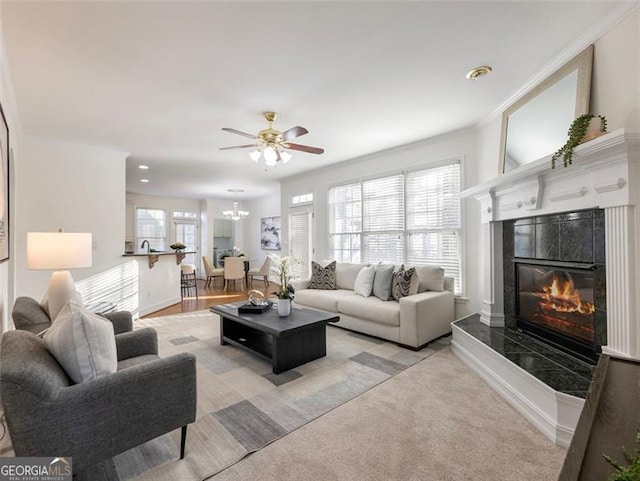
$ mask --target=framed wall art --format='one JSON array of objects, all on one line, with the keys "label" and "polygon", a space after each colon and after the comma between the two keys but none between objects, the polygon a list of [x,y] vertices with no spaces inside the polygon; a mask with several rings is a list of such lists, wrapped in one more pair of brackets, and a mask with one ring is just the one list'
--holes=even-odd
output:
[{"label": "framed wall art", "polygon": [[276,217],[269,217],[261,218],[261,248],[264,250],[281,250],[281,245],[280,237],[281,235],[281,220],[280,215]]},{"label": "framed wall art", "polygon": [[9,241],[10,243],[9,220],[9,157],[10,153],[9,144],[9,131],[4,112],[0,104],[0,150],[1,154],[0,171],[0,262],[8,260],[10,256]]}]

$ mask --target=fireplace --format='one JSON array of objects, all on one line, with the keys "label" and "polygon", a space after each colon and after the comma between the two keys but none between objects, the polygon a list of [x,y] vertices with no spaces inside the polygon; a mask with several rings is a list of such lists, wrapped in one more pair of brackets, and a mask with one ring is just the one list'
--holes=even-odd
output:
[{"label": "fireplace", "polygon": [[567,352],[591,362],[596,361],[600,348],[596,342],[595,317],[596,310],[595,299],[595,266],[566,263],[552,263],[544,265],[522,260],[516,263],[516,318],[517,328],[533,335]]}]

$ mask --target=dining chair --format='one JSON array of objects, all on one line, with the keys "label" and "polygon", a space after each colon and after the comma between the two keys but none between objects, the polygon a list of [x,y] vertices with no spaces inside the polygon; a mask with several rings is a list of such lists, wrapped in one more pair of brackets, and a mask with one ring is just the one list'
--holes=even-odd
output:
[{"label": "dining chair", "polygon": [[224,268],[218,268],[214,267],[211,260],[206,256],[202,256],[204,266],[205,270],[206,279],[205,288],[209,287],[212,281],[213,281],[215,285],[215,277],[220,277],[224,278]]},{"label": "dining chair", "polygon": [[248,271],[249,285],[250,288],[253,288],[253,278],[256,277],[260,278],[261,277],[265,285],[266,290],[269,286],[269,282],[268,278],[271,265],[271,258],[268,256],[262,265],[259,269],[251,269]]},{"label": "dining chair", "polygon": [[224,265],[224,286],[223,290],[226,291],[228,287],[229,281],[240,281],[242,289],[243,291],[245,287],[245,280],[244,259],[239,257],[226,257]]},{"label": "dining chair", "polygon": [[194,290],[196,299],[198,299],[197,284],[196,277],[196,273],[195,266],[191,264],[183,264],[180,266],[181,270],[181,296],[183,300],[186,294],[187,296],[192,288]]}]

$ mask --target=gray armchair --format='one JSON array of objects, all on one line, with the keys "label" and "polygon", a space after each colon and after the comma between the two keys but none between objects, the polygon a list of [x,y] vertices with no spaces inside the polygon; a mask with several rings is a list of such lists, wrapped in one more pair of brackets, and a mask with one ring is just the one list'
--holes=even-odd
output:
[{"label": "gray armchair", "polygon": [[[25,330],[37,334],[50,327],[52,321],[49,317],[48,314],[36,300],[30,297],[23,296],[16,299],[12,312],[12,316],[16,329]],[[104,317],[111,321],[114,326],[114,332],[116,335],[122,333],[132,331],[132,317],[130,312],[126,311],[118,311],[105,314]]]},{"label": "gray armchair", "polygon": [[112,374],[78,384],[72,384],[62,368],[46,348],[43,340],[31,332],[20,330],[6,332],[3,336],[0,354],[0,394],[16,456],[73,456],[74,471],[79,471],[177,428],[182,428],[180,458],[183,459],[188,424],[195,421],[196,405],[196,360],[193,354],[183,353],[164,358],[158,356],[156,331],[147,328],[117,335],[118,371]]}]

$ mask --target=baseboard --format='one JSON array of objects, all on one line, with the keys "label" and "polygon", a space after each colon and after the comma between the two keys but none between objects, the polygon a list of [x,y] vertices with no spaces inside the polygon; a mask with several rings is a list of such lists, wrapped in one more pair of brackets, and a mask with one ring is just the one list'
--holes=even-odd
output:
[{"label": "baseboard", "polygon": [[482,378],[510,404],[547,437],[557,445],[567,448],[570,443],[584,403],[583,399],[556,391],[476,339],[454,325],[453,330],[452,350],[462,361]]},{"label": "baseboard", "polygon": [[174,298],[160,303],[154,305],[144,307],[146,308],[138,310],[138,315],[141,317],[179,303],[181,302],[181,298]]}]

